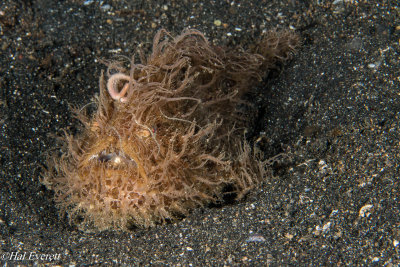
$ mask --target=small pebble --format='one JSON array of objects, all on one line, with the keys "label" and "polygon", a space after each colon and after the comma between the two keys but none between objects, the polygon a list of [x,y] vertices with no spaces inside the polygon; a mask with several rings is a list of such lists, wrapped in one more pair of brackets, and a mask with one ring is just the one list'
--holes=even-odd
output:
[{"label": "small pebble", "polygon": [[93,0],[86,0],[86,2],[85,0],[83,4],[85,5],[89,5],[93,3],[95,1]]},{"label": "small pebble", "polygon": [[250,236],[247,240],[246,238],[246,242],[264,242],[267,240],[261,235],[254,235]]},{"label": "small pebble", "polygon": [[100,7],[103,11],[109,11],[111,8],[112,7],[108,4],[106,4]]},{"label": "small pebble", "polygon": [[221,26],[222,23],[221,20],[214,20],[214,25],[219,26]]},{"label": "small pebble", "polygon": [[379,262],[380,258],[379,260],[379,257],[374,257],[372,260],[372,262]]},{"label": "small pebble", "polygon": [[370,213],[369,210],[374,206],[370,204],[364,206],[360,209],[359,214],[359,216],[362,217],[369,217]]}]

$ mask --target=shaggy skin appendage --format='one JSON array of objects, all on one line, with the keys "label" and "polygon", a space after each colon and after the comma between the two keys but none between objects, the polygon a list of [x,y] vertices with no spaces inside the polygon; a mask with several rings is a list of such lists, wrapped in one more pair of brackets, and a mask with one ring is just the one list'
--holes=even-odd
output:
[{"label": "shaggy skin appendage", "polygon": [[237,107],[246,103],[242,98],[269,70],[276,67],[278,63],[289,59],[298,44],[298,37],[290,32],[270,32],[251,51],[232,50],[211,46],[200,31],[188,30],[174,38],[163,29],[155,35],[152,54],[140,64],[132,63],[128,71],[116,63],[110,64],[106,79],[102,73],[100,80],[100,94],[97,100],[98,110],[90,118],[80,111],[77,115],[84,127],[78,136],[66,135],[63,156],[49,158],[47,171],[43,174],[42,183],[55,192],[55,201],[63,214],[67,212],[72,223],[77,217],[83,218],[84,222],[100,230],[112,228],[127,230],[131,225],[147,227],[186,215],[191,209],[222,199],[225,187],[230,186],[239,199],[264,178],[267,164],[250,146],[244,138],[244,132],[249,120]]}]

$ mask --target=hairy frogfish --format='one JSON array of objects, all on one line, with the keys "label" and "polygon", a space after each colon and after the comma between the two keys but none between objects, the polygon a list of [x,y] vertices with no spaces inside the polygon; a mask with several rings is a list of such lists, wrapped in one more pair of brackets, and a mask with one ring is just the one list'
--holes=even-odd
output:
[{"label": "hairy frogfish", "polygon": [[133,226],[146,227],[180,218],[194,208],[221,201],[228,188],[239,199],[265,178],[267,165],[261,154],[256,151],[245,138],[245,130],[250,124],[252,114],[246,114],[246,104],[251,104],[244,96],[262,80],[266,73],[291,57],[299,42],[298,35],[289,31],[272,31],[266,34],[249,50],[238,48],[231,49],[210,44],[201,32],[188,28],[175,38],[165,30],[161,30],[155,35],[151,55],[141,57],[141,62],[137,63],[132,59],[127,69],[115,62],[109,64],[107,72],[100,77],[100,93],[96,100],[97,110],[90,115],[78,110],[77,116],[83,124],[81,131],[74,135],[66,133],[61,155],[50,157],[41,181],[54,192],[55,201],[62,213],[68,215],[71,222],[79,220],[97,229],[129,229]]}]

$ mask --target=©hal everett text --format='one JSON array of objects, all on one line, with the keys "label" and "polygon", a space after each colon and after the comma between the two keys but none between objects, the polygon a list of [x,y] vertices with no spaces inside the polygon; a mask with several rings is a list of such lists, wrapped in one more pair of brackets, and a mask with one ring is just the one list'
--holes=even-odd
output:
[{"label": "\u00a9hal everett text", "polygon": [[18,261],[22,261],[26,260],[31,261],[35,260],[50,261],[56,261],[60,260],[61,254],[57,253],[51,254],[40,253],[34,252],[6,252],[1,254],[1,260]]}]

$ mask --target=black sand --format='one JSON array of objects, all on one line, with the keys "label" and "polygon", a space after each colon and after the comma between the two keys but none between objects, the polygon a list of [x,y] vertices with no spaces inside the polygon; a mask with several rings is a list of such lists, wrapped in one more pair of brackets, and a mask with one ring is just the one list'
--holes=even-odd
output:
[{"label": "black sand", "polygon": [[[145,1],[134,4],[124,4],[119,1],[10,1],[0,4],[1,43],[0,48],[0,191],[0,228],[1,262],[7,266],[21,264],[135,265],[260,265],[301,264],[324,265],[398,265],[400,261],[399,173],[400,159],[400,86],[399,55],[400,37],[399,4],[395,1],[259,1],[222,2],[178,1],[166,5]],[[136,229],[129,233],[110,231],[98,233],[83,233],[59,215],[52,201],[52,193],[39,183],[39,177],[46,151],[55,147],[54,135],[62,135],[62,129],[76,130],[77,121],[72,116],[69,106],[84,106],[98,91],[98,77],[105,66],[99,63],[98,59],[111,59],[118,55],[131,56],[141,42],[148,51],[156,30],[162,27],[178,34],[185,26],[200,29],[214,44],[250,46],[263,30],[292,27],[302,36],[303,44],[295,57],[280,73],[266,79],[263,86],[256,88],[257,95],[253,100],[259,107],[254,128],[249,130],[249,136],[270,156],[283,152],[290,153],[292,158],[274,166],[275,177],[268,179],[242,201],[221,206],[198,209],[178,223],[157,226],[146,230]]]}]

